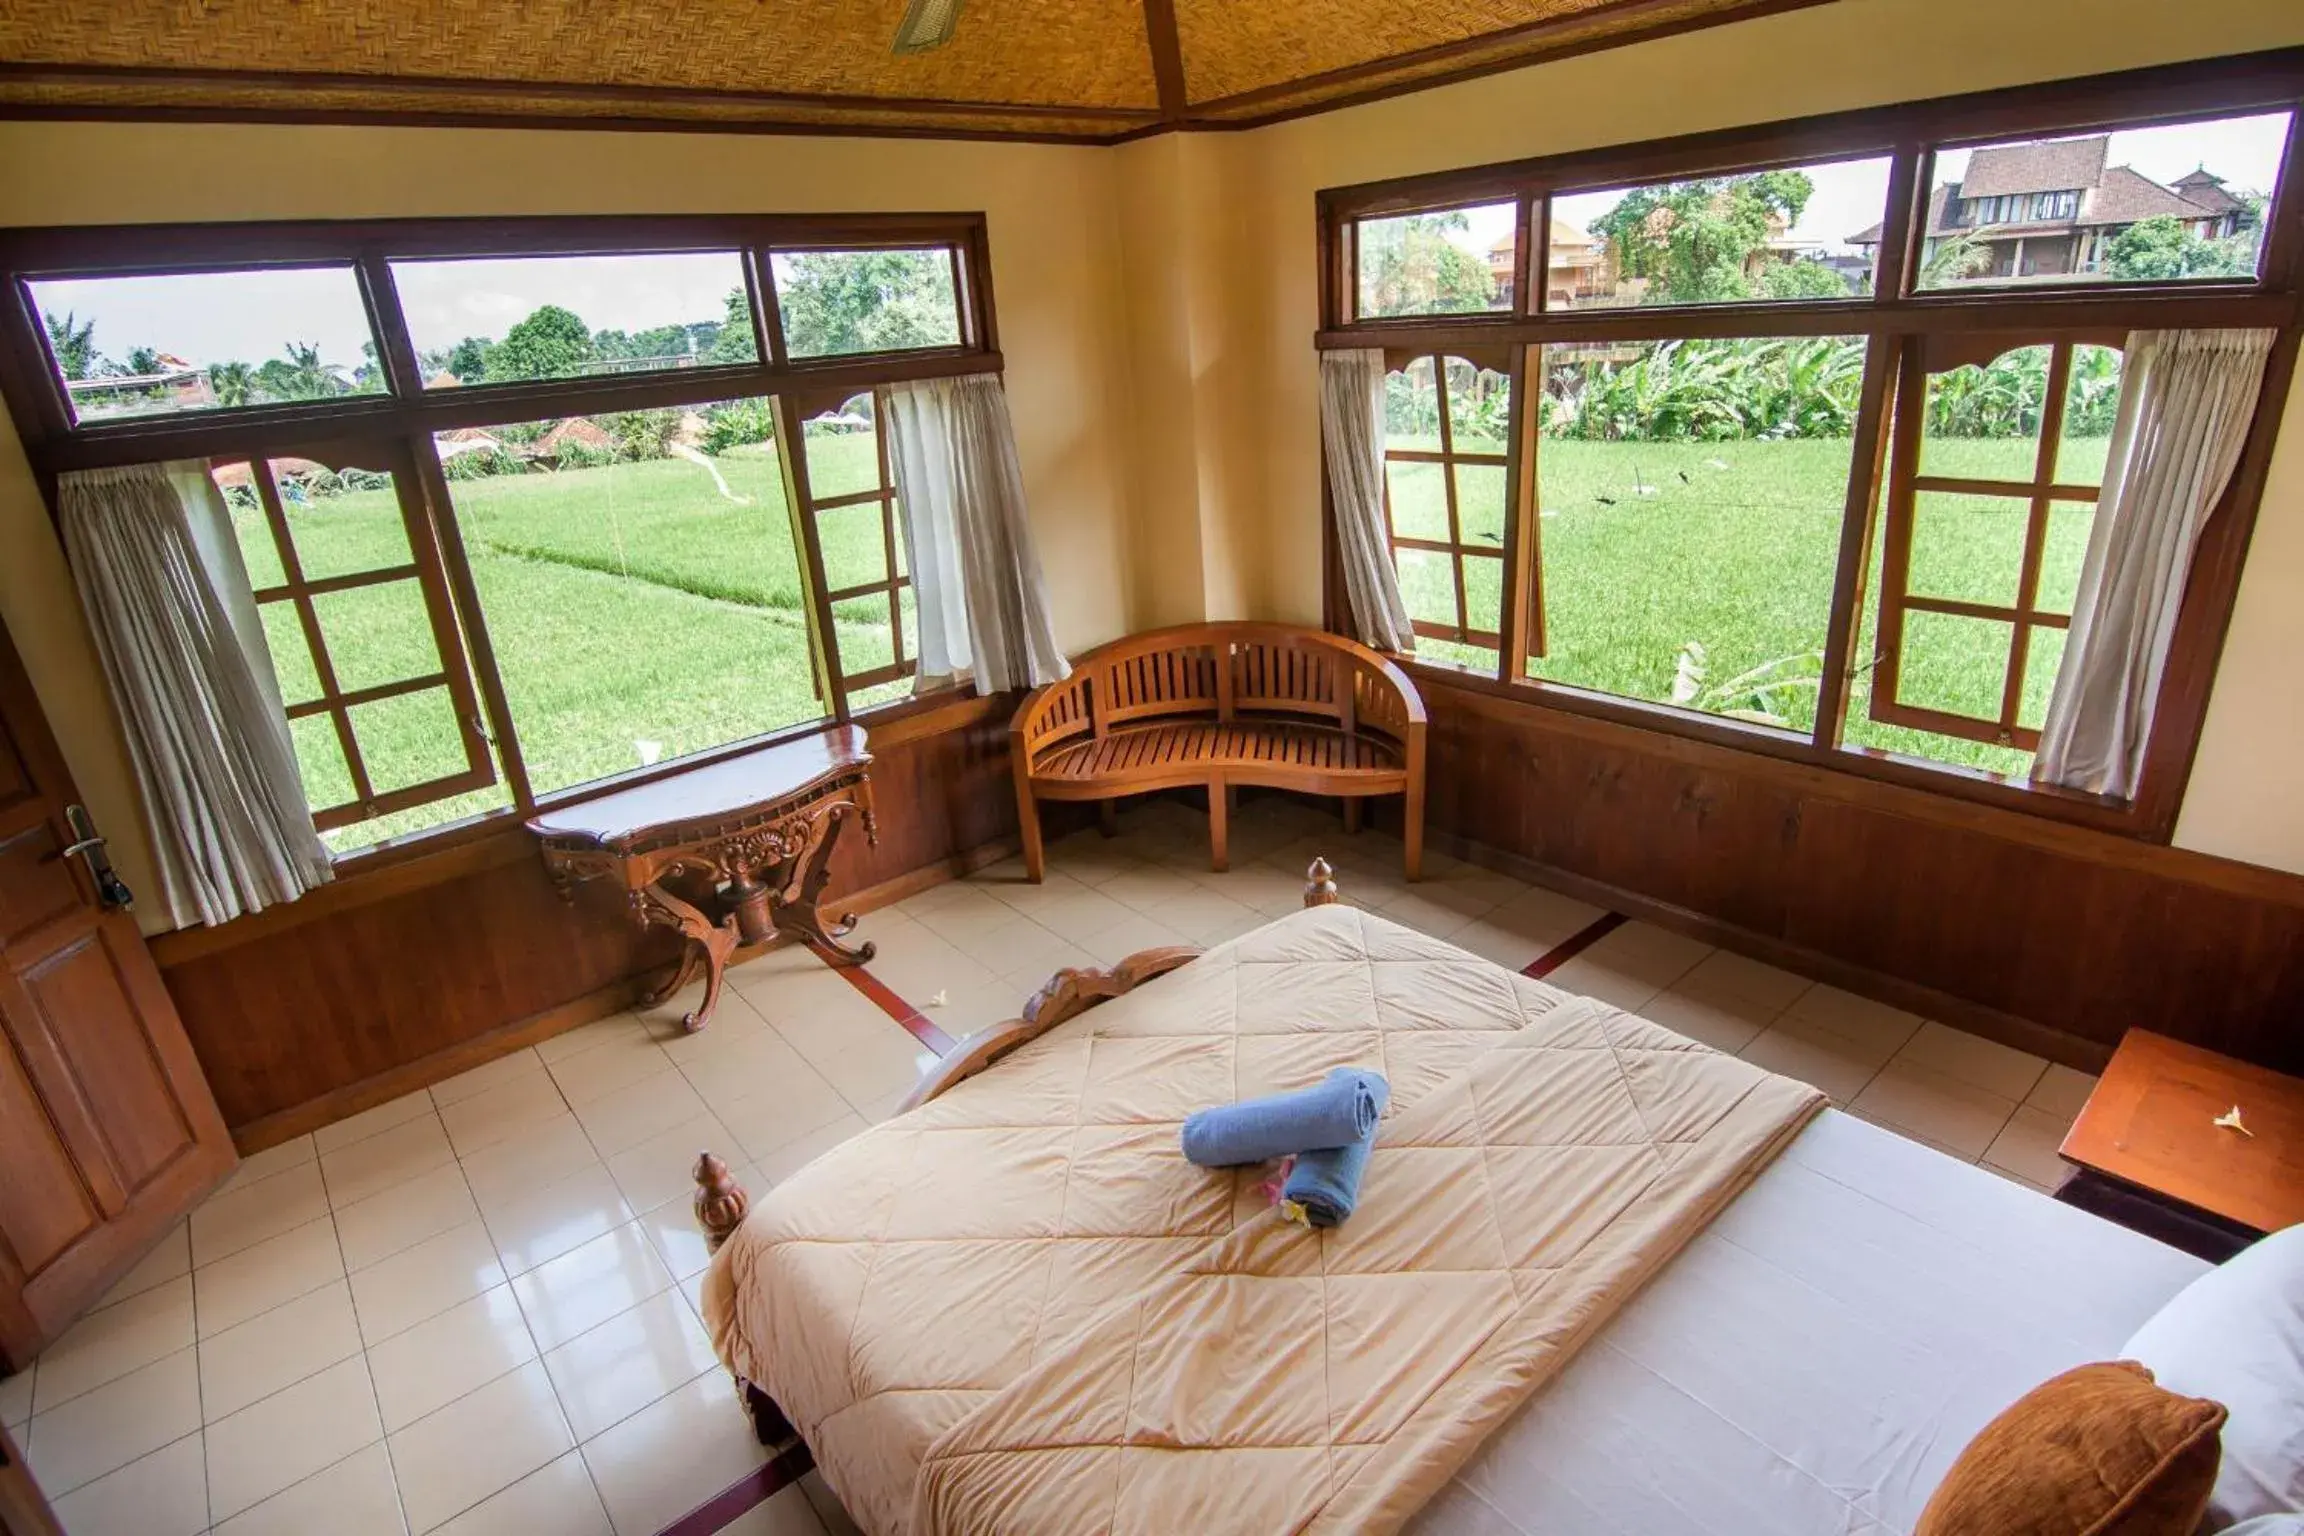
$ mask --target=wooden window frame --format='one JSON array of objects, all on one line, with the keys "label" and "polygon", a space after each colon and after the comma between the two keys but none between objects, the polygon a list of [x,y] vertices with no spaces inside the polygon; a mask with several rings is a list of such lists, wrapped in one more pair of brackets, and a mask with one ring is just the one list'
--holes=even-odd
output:
[{"label": "wooden window frame", "polygon": [[1448,402],[1447,365],[1452,358],[1466,362],[1476,369],[1504,374],[1510,388],[1510,368],[1494,366],[1498,360],[1466,359],[1459,354],[1415,352],[1386,355],[1387,374],[1404,371],[1420,360],[1432,363],[1441,447],[1438,452],[1384,448],[1383,463],[1430,463],[1440,468],[1449,536],[1445,541],[1399,534],[1393,515],[1390,472],[1384,476],[1384,510],[1388,543],[1395,560],[1402,549],[1445,555],[1450,562],[1455,600],[1456,621],[1453,626],[1410,617],[1415,634],[1477,648],[1501,648],[1508,628],[1500,611],[1498,631],[1478,630],[1470,625],[1466,558],[1496,560],[1500,567],[1500,591],[1509,569],[1507,548],[1470,545],[1463,538],[1456,471],[1459,466],[1491,466],[1505,473],[1509,502],[1511,454],[1456,449]]},{"label": "wooden window frame", "polygon": [[[387,866],[530,815],[692,769],[852,720],[851,690],[914,673],[917,658],[904,658],[899,595],[909,574],[869,588],[889,592],[898,666],[842,679],[831,624],[831,603],[852,594],[828,594],[807,480],[799,401],[878,393],[897,381],[1002,372],[986,224],[982,213],[563,217],[145,225],[0,231],[0,392],[54,518],[57,476],[70,471],[190,458],[232,463],[301,456],[393,471],[444,672],[422,685],[449,687],[468,755],[464,774],[324,810],[315,820],[330,829],[492,784],[500,767],[511,806],[373,844],[339,860],[340,873]],[[533,792],[450,491],[433,442],[439,432],[742,398],[770,402],[807,603],[805,614],[825,717],[542,795]],[[265,270],[347,264],[355,270],[386,386],[371,394],[74,423],[29,286],[30,280]],[[737,252],[756,332],[753,361],[647,372],[426,389],[390,266],[393,260],[671,254]],[[961,340],[958,345],[796,359],[787,356],[770,255],[803,251],[942,248],[950,252]],[[327,672],[323,700],[301,702],[290,715],[327,714],[336,721],[357,790],[369,789],[344,712],[379,692],[337,692]],[[314,592],[409,576],[393,574],[267,590],[268,600],[297,602],[304,621]],[[883,535],[898,535],[885,439],[881,451]],[[873,709],[877,721],[929,706],[906,700]],[[325,643],[305,624],[316,667],[325,665]]]},{"label": "wooden window frame", "polygon": [[[1507,643],[1492,675],[1407,658],[1410,666],[1451,685],[2108,832],[2165,843],[2172,836],[2304,329],[2304,49],[2288,49],[1738,128],[1324,190],[1315,199],[1320,237],[1318,350],[1378,347],[1394,354],[1512,355],[1515,385],[1512,484],[1507,503]],[[2137,795],[2125,802],[1845,743],[1841,735],[1854,680],[1870,659],[1853,656],[1892,467],[1890,450],[1910,362],[1942,338],[1997,331],[2026,339],[2125,337],[2132,329],[2269,328],[2278,335],[2240,462],[2196,549]],[[1523,395],[1547,343],[1860,335],[1867,345],[1814,730],[1805,737],[1523,675],[1528,647],[1543,645],[1540,531],[1530,503],[1537,451]],[[1354,319],[1358,219],[1518,199],[1516,273],[1542,265],[1552,197],[1579,190],[1761,171],[1863,157],[1888,157],[1891,169],[1873,292],[1856,298],[1553,311],[1541,302],[1542,278],[1517,283],[1512,314]],[[2275,110],[2293,114],[2255,278],[1916,291],[1915,280],[1935,151],[2014,139],[2188,122]],[[1332,547],[1323,554],[1329,623],[1342,621],[1340,569]]]},{"label": "wooden window frame", "polygon": [[[910,574],[899,563],[900,516],[887,434],[888,394],[885,388],[848,394],[794,396],[794,483],[791,504],[807,526],[814,548],[821,550],[821,514],[847,507],[877,504],[880,510],[883,561],[881,578],[832,589],[828,577],[819,571],[816,578],[826,586],[821,598],[824,631],[837,664],[837,633],[832,617],[838,604],[883,594],[888,607],[893,660],[888,664],[852,673],[838,666],[838,685],[842,707],[854,713],[853,693],[917,675],[917,656],[906,655],[902,626],[901,594],[912,586]],[[857,393],[869,394],[873,398],[877,480],[871,489],[824,497],[814,495],[805,452],[804,429],[808,420],[844,406]]]}]

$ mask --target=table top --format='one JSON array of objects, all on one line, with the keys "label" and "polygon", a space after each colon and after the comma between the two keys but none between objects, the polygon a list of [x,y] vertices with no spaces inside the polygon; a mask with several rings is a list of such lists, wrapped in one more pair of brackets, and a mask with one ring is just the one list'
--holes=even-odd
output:
[{"label": "table top", "polygon": [[[2147,1031],[2129,1030],[2060,1149],[2065,1159],[2266,1233],[2304,1221],[2304,1081]],[[2237,1106],[2248,1134],[2213,1123]]]},{"label": "table top", "polygon": [[844,725],[666,776],[628,789],[540,814],[525,824],[532,833],[556,843],[611,847],[666,829],[724,822],[778,805],[831,778],[871,763],[862,730]]}]

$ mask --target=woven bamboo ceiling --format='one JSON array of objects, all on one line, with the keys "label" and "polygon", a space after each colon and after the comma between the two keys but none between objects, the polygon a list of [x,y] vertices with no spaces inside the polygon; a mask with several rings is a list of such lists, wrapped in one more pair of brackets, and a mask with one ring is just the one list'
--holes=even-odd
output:
[{"label": "woven bamboo ceiling", "polygon": [[0,115],[657,126],[730,131],[835,130],[1104,140],[1173,127],[1247,125],[1532,61],[1824,0],[965,0],[950,42],[925,54],[894,55],[903,0],[64,0],[0,0]]}]

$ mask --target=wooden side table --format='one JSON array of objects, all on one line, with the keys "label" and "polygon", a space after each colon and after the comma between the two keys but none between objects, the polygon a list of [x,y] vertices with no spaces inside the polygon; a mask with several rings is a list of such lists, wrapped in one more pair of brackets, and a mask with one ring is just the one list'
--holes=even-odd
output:
[{"label": "wooden side table", "polygon": [[[2056,1197],[2218,1263],[2266,1233],[2304,1221],[2304,1081],[2149,1032],[2130,1030],[2059,1149],[2076,1167]],[[2245,1131],[2215,1123],[2237,1106]]]},{"label": "wooden side table", "polygon": [[827,925],[819,906],[839,832],[847,820],[860,819],[869,842],[878,842],[863,733],[852,726],[842,726],[534,817],[527,824],[564,896],[579,882],[600,877],[620,880],[637,923],[672,927],[690,940],[677,971],[645,1000],[660,1003],[703,971],[707,987],[701,1003],[683,1019],[689,1031],[704,1029],[716,1009],[727,959],[740,943],[760,942],[779,932],[798,938],[838,966],[871,960],[875,947],[840,943],[855,925],[851,914]]}]

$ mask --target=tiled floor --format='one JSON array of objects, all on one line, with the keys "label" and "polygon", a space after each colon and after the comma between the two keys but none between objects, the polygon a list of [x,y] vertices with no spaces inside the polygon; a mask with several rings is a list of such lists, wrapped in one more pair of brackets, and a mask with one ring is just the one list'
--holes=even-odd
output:
[{"label": "tiled floor", "polygon": [[[0,1411],[73,1536],[267,1536],[271,1533],[650,1536],[762,1461],[696,1312],[705,1252],[688,1210],[689,1166],[700,1147],[722,1151],[755,1194],[897,1105],[925,1059],[921,1045],[854,986],[809,956],[783,950],[737,970],[711,1030],[691,1038],[676,1023],[688,999],[591,1025],[257,1156],[29,1372],[0,1383]],[[1084,833],[1054,847],[1047,883],[1029,886],[1013,861],[867,916],[878,979],[954,1038],[1010,1015],[1058,967],[1111,962],[1153,944],[1218,942],[1300,906],[1304,866],[1315,852],[1331,859],[1345,898],[1519,969],[1593,925],[1600,909],[1443,857],[1414,888],[1400,880],[1397,844],[1375,833],[1347,840],[1319,807],[1266,800],[1235,820],[1233,872],[1207,871],[1205,820],[1172,803],[1132,810],[1115,841]],[[1851,1112],[2037,1187],[2059,1177],[2054,1148],[2093,1082],[2082,1074],[1636,921],[1587,946],[1548,977],[1820,1087]],[[839,1507],[813,1477],[727,1527],[742,1536],[848,1531]]]}]

